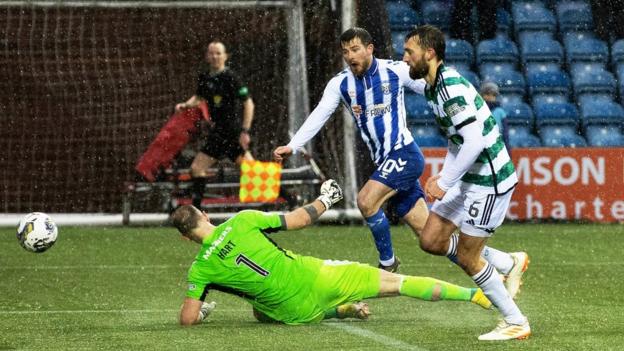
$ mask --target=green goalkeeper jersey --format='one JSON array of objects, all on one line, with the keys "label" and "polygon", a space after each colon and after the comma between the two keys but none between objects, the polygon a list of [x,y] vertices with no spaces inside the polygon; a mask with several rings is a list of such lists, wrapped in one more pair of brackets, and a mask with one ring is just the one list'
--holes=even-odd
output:
[{"label": "green goalkeeper jersey", "polygon": [[266,235],[285,227],[283,216],[248,210],[241,212],[217,227],[211,236],[204,239],[202,247],[188,272],[188,284],[187,297],[203,300],[210,289],[213,289],[237,295],[249,301],[254,307],[275,319],[287,322],[292,317],[292,307],[308,298],[323,261],[312,257],[300,256],[279,247]]}]

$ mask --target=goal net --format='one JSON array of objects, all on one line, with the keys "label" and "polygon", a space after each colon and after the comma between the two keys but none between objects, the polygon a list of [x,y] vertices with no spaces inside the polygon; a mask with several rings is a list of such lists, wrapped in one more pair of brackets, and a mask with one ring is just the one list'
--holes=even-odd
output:
[{"label": "goal net", "polygon": [[[272,148],[288,140],[288,92],[290,88],[287,75],[288,53],[287,13],[278,1],[251,1],[255,6],[240,8],[223,1],[221,7],[207,6],[205,2],[136,2],[122,7],[123,2],[0,1],[1,54],[0,61],[0,179],[2,185],[0,211],[7,213],[35,211],[58,212],[120,212],[123,182],[134,178],[134,165],[171,114],[175,105],[194,94],[197,69],[209,41],[217,39],[225,42],[231,55],[229,64],[249,86],[256,105],[252,152],[258,159],[269,159]],[[306,9],[306,39],[314,51],[309,56],[312,85],[322,86],[340,65],[340,57],[335,45],[336,23],[326,5],[312,3]],[[341,172],[340,138],[323,143],[324,152],[335,155],[321,160],[324,167]],[[310,98],[317,101],[321,92],[312,91]],[[331,123],[323,133],[334,133]]]}]

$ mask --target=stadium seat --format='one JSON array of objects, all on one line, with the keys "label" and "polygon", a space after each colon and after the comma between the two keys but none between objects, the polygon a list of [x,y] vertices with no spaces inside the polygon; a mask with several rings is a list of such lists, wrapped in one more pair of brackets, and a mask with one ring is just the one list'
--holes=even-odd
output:
[{"label": "stadium seat", "polygon": [[526,65],[531,63],[535,63],[562,64],[564,59],[563,48],[559,42],[555,40],[546,37],[536,36],[532,40],[528,40],[523,44],[521,46],[521,60]]},{"label": "stadium seat", "polygon": [[583,1],[559,1],[556,5],[556,12],[559,24],[560,32],[564,33],[574,31],[589,31],[593,29],[593,22],[591,8],[587,2]]},{"label": "stadium seat", "polygon": [[539,138],[531,133],[529,127],[517,126],[508,126],[509,145],[513,148],[524,147],[541,147],[541,142]]},{"label": "stadium seat", "polygon": [[590,38],[579,40],[570,40],[565,43],[566,57],[567,63],[570,65],[580,62],[592,62],[606,64],[608,60],[609,56],[608,46],[605,42],[598,39]]},{"label": "stadium seat", "polygon": [[531,108],[528,104],[521,102],[518,103],[504,104],[503,103],[502,107],[507,113],[507,124],[510,126],[522,126],[532,128],[534,119],[533,112]]},{"label": "stadium seat", "polygon": [[497,33],[501,34],[505,36],[509,36],[512,26],[512,22],[510,13],[503,8],[498,6],[496,13]]},{"label": "stadium seat", "polygon": [[534,106],[535,122],[537,127],[540,128],[546,125],[566,125],[575,127],[575,128],[579,126],[580,119],[578,110],[575,105],[568,103],[542,103]]},{"label": "stadium seat", "polygon": [[581,119],[584,127],[591,125],[602,124],[615,124],[624,125],[624,108],[619,104],[612,101],[588,100],[583,103],[580,108],[581,112]]},{"label": "stadium seat", "polygon": [[566,101],[567,101],[570,88],[570,80],[566,72],[560,71],[547,71],[543,72],[534,72],[527,74],[527,82],[529,93],[534,100],[539,95],[550,95],[564,96]]},{"label": "stadium seat", "polygon": [[455,39],[450,39],[446,41],[445,60],[451,66],[455,66],[459,65],[463,68],[468,68],[469,70],[474,61],[474,50],[472,46],[469,42],[463,40]]},{"label": "stadium seat", "polygon": [[604,94],[611,95],[614,99],[616,90],[616,82],[613,74],[603,69],[592,69],[594,70],[580,71],[573,71],[573,78],[572,80],[575,94],[577,98],[583,94]]},{"label": "stadium seat", "polygon": [[620,39],[613,43],[611,50],[611,60],[614,65],[616,65],[624,63],[624,39]]},{"label": "stadium seat", "polygon": [[406,92],[404,97],[407,119],[410,124],[427,125],[436,125],[435,117],[424,96],[410,92]]},{"label": "stadium seat", "polygon": [[574,45],[579,42],[588,39],[597,39],[596,35],[591,31],[577,31],[573,32],[560,33],[563,39],[564,48]]},{"label": "stadium seat", "polygon": [[409,30],[415,26],[421,24],[421,22],[417,12],[411,7],[409,2],[386,2],[385,6],[387,11],[389,20],[389,24],[391,31],[404,31]]},{"label": "stadium seat", "polygon": [[410,129],[412,134],[415,139],[417,144],[421,147],[445,147],[448,145],[447,138],[441,135],[440,135],[438,126],[428,125],[413,125]]},{"label": "stadium seat", "polygon": [[404,52],[404,44],[405,36],[409,33],[406,31],[392,31],[391,34],[392,46],[395,60],[402,60],[402,59]]},{"label": "stadium seat", "polygon": [[585,134],[587,141],[590,146],[603,147],[607,147],[624,146],[624,135],[621,129],[616,125],[602,124],[604,125],[591,125],[586,127]]},{"label": "stadium seat", "polygon": [[498,85],[500,90],[500,93],[504,95],[514,94],[524,96],[526,87],[525,80],[522,74],[516,71],[501,70],[503,71],[498,71],[488,72],[484,75],[481,76],[482,80],[492,81]]},{"label": "stadium seat", "polygon": [[[424,19],[426,19],[427,23],[435,26],[439,28],[444,32],[447,33],[450,27],[451,13],[446,3],[441,1],[422,1],[421,4],[421,12]],[[448,41],[447,43],[447,50],[448,48]]]},{"label": "stadium seat", "polygon": [[455,68],[458,72],[458,73],[469,81],[478,92],[481,83],[480,79],[477,74],[469,70],[467,70]]},{"label": "stadium seat", "polygon": [[542,93],[531,96],[531,103],[534,105],[543,104],[562,103],[566,103],[570,101],[568,94]]},{"label": "stadium seat", "polygon": [[558,126],[545,126],[539,129],[539,133],[542,141],[543,146],[548,147],[583,147],[587,145],[585,139],[577,133],[577,129],[575,127],[567,126]]},{"label": "stadium seat", "polygon": [[556,40],[553,32],[541,31],[524,31],[518,34],[517,39],[519,47],[521,48],[526,45],[532,41],[541,40],[539,41],[548,40]]},{"label": "stadium seat", "polygon": [[528,76],[533,73],[537,72],[560,71],[562,70],[561,65],[562,64],[555,63],[538,62],[534,63],[528,63],[524,65],[524,69],[525,71],[527,76]]},{"label": "stadium seat", "polygon": [[534,31],[538,30],[542,31],[555,32],[557,27],[557,22],[553,13],[542,5],[543,6],[536,5],[532,3],[520,3],[512,6],[512,12],[515,32],[520,33],[523,31]]},{"label": "stadium seat", "polygon": [[477,45],[476,62],[479,66],[484,64],[499,63],[508,63],[514,65],[518,64],[518,49],[515,43],[507,38],[501,36],[494,39],[484,40]]}]

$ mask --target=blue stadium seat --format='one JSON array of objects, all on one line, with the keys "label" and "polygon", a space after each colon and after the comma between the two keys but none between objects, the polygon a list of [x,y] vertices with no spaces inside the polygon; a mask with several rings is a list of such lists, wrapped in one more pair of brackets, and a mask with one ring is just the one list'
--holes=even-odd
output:
[{"label": "blue stadium seat", "polygon": [[541,147],[541,142],[539,138],[531,133],[530,128],[522,126],[517,126],[508,126],[509,145],[513,148],[524,147]]},{"label": "blue stadium seat", "polygon": [[587,141],[590,146],[603,147],[607,147],[624,146],[624,135],[621,130],[617,125],[603,124],[605,125],[591,125],[586,127],[585,134]]},{"label": "blue stadium seat", "polygon": [[558,41],[544,37],[537,36],[521,45],[521,57],[522,61],[525,65],[531,63],[537,63],[562,64],[564,56],[563,52],[563,48]]},{"label": "blue stadium seat", "polygon": [[436,125],[435,117],[424,96],[410,92],[406,92],[404,98],[405,105],[407,118],[409,123],[413,124],[424,125]]},{"label": "blue stadium seat", "polygon": [[391,34],[392,46],[395,60],[402,60],[403,55],[404,51],[404,42],[405,38],[408,33],[407,31],[392,31]]},{"label": "blue stadium seat", "polygon": [[480,79],[477,74],[469,70],[459,69],[456,68],[459,74],[465,78],[472,84],[475,89],[479,90],[481,82]]},{"label": "blue stadium seat", "polygon": [[439,28],[444,32],[448,32],[450,27],[451,11],[449,11],[448,4],[440,1],[422,1],[421,4],[421,12],[424,19],[426,19],[427,23],[433,25]]},{"label": "blue stadium seat", "polygon": [[580,123],[579,112],[575,105],[568,103],[546,103],[542,104],[534,105],[535,120],[536,126],[539,128],[546,125],[567,125],[575,127],[578,127]]},{"label": "blue stadium seat", "polygon": [[575,94],[577,98],[583,94],[604,94],[611,95],[614,99],[616,90],[616,82],[613,74],[603,69],[596,69],[594,70],[575,72],[573,70],[573,78],[572,80]]},{"label": "blue stadium seat", "polygon": [[564,48],[574,45],[579,42],[588,39],[597,39],[596,35],[591,31],[577,31],[571,32],[561,33],[563,40]]},{"label": "blue stadium seat", "polygon": [[507,36],[509,36],[512,26],[512,22],[510,13],[503,8],[502,7],[498,7],[496,12],[497,32]]},{"label": "blue stadium seat", "polygon": [[514,64],[508,63],[486,63],[479,66],[479,72],[481,76],[487,76],[493,74],[500,74],[505,71],[509,72],[516,71]]},{"label": "blue stadium seat", "polygon": [[534,100],[539,95],[550,95],[565,96],[565,100],[567,101],[570,88],[570,80],[566,72],[560,71],[547,71],[543,72],[534,72],[527,75],[527,82],[529,93]]},{"label": "blue stadium seat", "polygon": [[477,65],[481,66],[482,64],[497,63],[509,63],[515,65],[518,63],[518,49],[515,43],[507,38],[501,36],[494,39],[486,40],[481,41],[477,46],[476,61]]},{"label": "blue stadium seat", "polygon": [[539,30],[552,32],[556,31],[557,23],[555,16],[550,10],[542,6],[536,6],[530,3],[524,3],[517,6],[513,6],[512,11],[515,32],[518,33],[528,30],[533,31]]},{"label": "blue stadium seat", "polygon": [[624,108],[619,104],[612,101],[589,100],[580,105],[582,123],[584,127],[591,125],[604,124],[613,124],[624,125]]},{"label": "blue stadium seat", "polygon": [[567,63],[571,65],[580,62],[593,62],[605,64],[607,63],[609,56],[608,46],[605,42],[598,39],[590,38],[581,40],[569,41],[565,43],[566,57]]},{"label": "blue stadium seat", "polygon": [[593,22],[591,8],[587,2],[583,1],[559,1],[556,5],[556,12],[559,24],[560,32],[581,31],[588,31],[593,29]]},{"label": "blue stadium seat", "polygon": [[525,80],[522,74],[516,71],[510,71],[504,70],[497,72],[489,72],[481,77],[483,81],[484,80],[491,81],[495,83],[499,86],[500,93],[504,95],[514,94],[524,96],[526,87]]},{"label": "blue stadium seat", "polygon": [[403,31],[412,29],[416,25],[422,24],[417,12],[410,6],[409,2],[386,2],[385,6],[387,11],[389,20],[389,24],[391,31]]},{"label": "blue stadium seat", "polygon": [[520,48],[527,45],[532,41],[540,40],[538,41],[551,40],[556,40],[553,32],[541,31],[524,31],[519,33],[517,39]]},{"label": "blue stadium seat", "polygon": [[440,135],[438,126],[428,125],[413,125],[410,129],[412,134],[415,139],[417,144],[421,147],[444,147],[448,146],[448,142],[446,137]]},{"label": "blue stadium seat", "polygon": [[507,122],[508,126],[523,126],[528,128],[532,128],[534,119],[533,112],[530,106],[525,103],[521,102],[519,103],[505,104],[501,106],[507,113]]},{"label": "blue stadium seat", "polygon": [[454,66],[460,63],[464,67],[470,68],[474,61],[474,50],[472,46],[469,42],[463,40],[455,39],[450,39],[446,41],[445,60],[449,65]]},{"label": "blue stadium seat", "polygon": [[542,93],[540,94],[536,94],[531,97],[531,102],[533,105],[544,104],[562,103],[566,103],[570,101],[568,94],[556,94]]},{"label": "blue stadium seat", "polygon": [[548,147],[583,147],[587,145],[585,139],[577,133],[577,129],[575,127],[567,126],[558,126],[543,126],[539,131],[543,146]]},{"label": "blue stadium seat", "polygon": [[524,68],[527,76],[528,76],[533,73],[540,72],[544,72],[555,71],[557,72],[562,70],[561,65],[562,64],[554,63],[548,63],[537,62],[533,63],[528,63],[524,65]]},{"label": "blue stadium seat", "polygon": [[620,39],[613,43],[611,50],[611,59],[613,64],[616,65],[624,63],[624,39]]}]

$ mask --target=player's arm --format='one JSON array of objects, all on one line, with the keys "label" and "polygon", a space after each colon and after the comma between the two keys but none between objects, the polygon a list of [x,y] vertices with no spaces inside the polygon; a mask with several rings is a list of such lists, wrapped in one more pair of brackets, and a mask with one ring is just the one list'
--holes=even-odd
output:
[{"label": "player's arm", "polygon": [[203,301],[188,297],[186,297],[181,308],[180,315],[180,324],[184,326],[188,326],[200,323],[207,318],[214,309],[216,307],[216,303],[214,302],[207,303]]},{"label": "player's arm", "polygon": [[304,123],[292,138],[288,145],[277,147],[273,153],[275,160],[279,162],[294,153],[316,135],[335,111],[339,104],[341,99],[340,90],[338,80],[335,78],[330,81],[326,87],[320,102],[308,117]]},{"label": "player's arm", "polygon": [[196,95],[194,95],[191,97],[185,102],[177,104],[175,107],[176,112],[178,112],[185,109],[193,108],[198,106],[202,100],[203,99]]},{"label": "player's arm", "polygon": [[343,197],[342,190],[336,181],[331,179],[324,182],[321,187],[321,195],[315,200],[313,202],[288,213],[283,216],[283,227],[287,230],[293,230],[305,227],[313,223],[327,210],[334,204],[340,201]]}]

